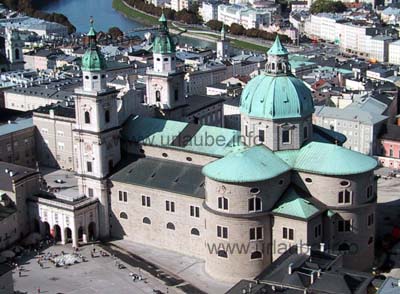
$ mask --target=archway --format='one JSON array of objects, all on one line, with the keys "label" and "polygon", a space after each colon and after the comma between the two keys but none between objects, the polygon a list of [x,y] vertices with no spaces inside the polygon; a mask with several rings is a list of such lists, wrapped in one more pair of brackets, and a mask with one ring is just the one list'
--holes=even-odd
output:
[{"label": "archway", "polygon": [[52,232],[52,234],[51,234],[56,241],[61,241],[61,229],[59,225],[54,225]]},{"label": "archway", "polygon": [[65,243],[68,243],[72,242],[72,230],[70,228],[66,227],[64,231],[65,241]]},{"label": "archway", "polygon": [[51,233],[50,226],[48,222],[44,222],[44,231],[45,237],[49,237]]},{"label": "archway", "polygon": [[96,224],[93,222],[91,222],[88,226],[88,237],[89,241],[94,241],[96,238]]},{"label": "archway", "polygon": [[83,241],[83,235],[84,231],[82,226],[81,225],[78,229],[78,241],[81,242]]},{"label": "archway", "polygon": [[34,232],[39,233],[40,233],[41,229],[40,231],[40,224],[39,220],[35,219],[34,218],[33,224],[33,228]]}]

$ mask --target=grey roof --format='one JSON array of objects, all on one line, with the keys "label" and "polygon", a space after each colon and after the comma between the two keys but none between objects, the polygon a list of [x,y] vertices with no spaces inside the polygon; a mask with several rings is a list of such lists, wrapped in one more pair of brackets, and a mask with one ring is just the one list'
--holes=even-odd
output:
[{"label": "grey roof", "polygon": [[[0,190],[13,192],[13,183],[17,182],[25,178],[34,174],[39,173],[33,169],[13,164],[0,161]],[[9,175],[11,170],[13,172],[13,176]],[[8,173],[4,172],[8,169]]]},{"label": "grey roof", "polygon": [[315,106],[315,115],[318,117],[326,117],[331,118],[351,121],[355,121],[370,125],[372,125],[385,120],[389,117],[375,113],[374,112],[370,113],[359,108],[351,105],[342,109],[333,107],[323,106]]},{"label": "grey roof", "polygon": [[[332,293],[351,294],[355,293],[369,285],[373,278],[372,274],[344,269],[340,267],[340,257],[324,252],[313,250],[307,254],[303,253],[297,254],[297,246],[293,246],[282,255],[262,272],[256,279],[261,281],[265,281],[286,287],[291,287],[299,289],[308,289],[310,293]],[[320,270],[320,277],[315,279],[313,283],[311,280],[311,273],[314,272],[314,274]],[[290,264],[292,267],[292,273],[287,272]]]},{"label": "grey roof", "polygon": [[16,207],[10,206],[12,207],[7,207],[0,205],[0,221],[1,221],[6,218],[13,214],[17,211]]},{"label": "grey roof", "polygon": [[399,279],[394,278],[392,277],[388,277],[383,283],[379,289],[377,293],[378,294],[396,294],[400,293],[400,288]]},{"label": "grey roof", "polygon": [[32,112],[37,113],[50,114],[50,110],[53,110],[55,116],[71,118],[75,118],[76,117],[75,113],[75,109],[74,105],[68,106],[63,105],[59,103],[57,104],[53,104],[37,108]]},{"label": "grey roof", "polygon": [[6,124],[0,125],[0,136],[12,133],[29,128],[33,127],[34,126],[32,118],[28,118],[26,119],[22,119],[16,120],[12,122]]},{"label": "grey roof", "polygon": [[201,166],[154,158],[137,158],[131,163],[124,168],[114,174],[111,178],[112,181],[147,187],[154,189],[201,198],[205,198],[204,181],[204,177],[201,172]]},{"label": "grey roof", "polygon": [[191,95],[193,96],[189,96],[186,100],[188,105],[185,109],[185,115],[190,115],[200,111],[208,107],[212,106],[216,104],[223,103],[224,99],[215,97],[196,95]]}]

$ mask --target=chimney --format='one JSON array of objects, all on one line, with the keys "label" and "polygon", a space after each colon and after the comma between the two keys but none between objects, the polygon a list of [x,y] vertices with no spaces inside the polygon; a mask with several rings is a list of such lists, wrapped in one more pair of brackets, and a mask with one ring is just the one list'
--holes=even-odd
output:
[{"label": "chimney", "polygon": [[51,117],[53,119],[55,115],[54,113],[54,109],[50,109],[49,112],[50,119]]},{"label": "chimney", "polygon": [[9,171],[9,176],[12,177],[14,176],[14,172],[13,171]]},{"label": "chimney", "polygon": [[291,275],[293,271],[293,265],[295,264],[291,263],[290,263],[288,267],[288,274]]},{"label": "chimney", "polygon": [[320,243],[320,250],[321,252],[325,252],[325,243]]}]

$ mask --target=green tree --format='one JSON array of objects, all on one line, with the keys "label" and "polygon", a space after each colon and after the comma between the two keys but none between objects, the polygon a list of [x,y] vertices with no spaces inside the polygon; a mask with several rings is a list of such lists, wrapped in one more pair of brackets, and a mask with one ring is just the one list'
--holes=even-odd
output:
[{"label": "green tree", "polygon": [[109,27],[108,33],[111,37],[114,41],[115,40],[119,39],[123,37],[123,32],[117,27],[111,27],[110,29]]},{"label": "green tree", "polygon": [[231,33],[235,35],[243,35],[245,32],[246,31],[244,27],[241,25],[234,23],[230,26],[230,33]]},{"label": "green tree", "polygon": [[346,6],[341,1],[323,0],[317,0],[313,2],[311,6],[310,11],[312,14],[316,14],[325,12],[332,13],[339,13],[343,12],[347,10]]}]

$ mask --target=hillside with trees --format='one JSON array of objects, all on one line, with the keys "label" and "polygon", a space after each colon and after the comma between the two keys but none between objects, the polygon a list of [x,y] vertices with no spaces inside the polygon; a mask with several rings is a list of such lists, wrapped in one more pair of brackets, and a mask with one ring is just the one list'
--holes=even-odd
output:
[{"label": "hillside with trees", "polygon": [[323,0],[317,0],[313,2],[311,6],[310,11],[312,14],[316,14],[325,12],[328,13],[340,13],[346,11],[347,9],[343,2],[339,1]]},{"label": "hillside with trees", "polygon": [[13,10],[25,13],[27,15],[36,18],[42,19],[44,20],[61,24],[67,27],[70,34],[76,31],[76,29],[68,19],[65,15],[57,13],[47,13],[39,10],[38,4],[35,5],[33,0],[0,0],[0,2],[10,9]]}]

